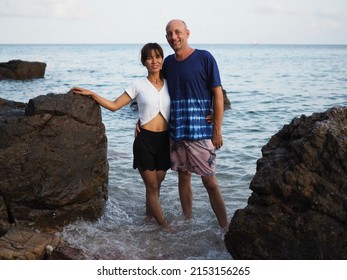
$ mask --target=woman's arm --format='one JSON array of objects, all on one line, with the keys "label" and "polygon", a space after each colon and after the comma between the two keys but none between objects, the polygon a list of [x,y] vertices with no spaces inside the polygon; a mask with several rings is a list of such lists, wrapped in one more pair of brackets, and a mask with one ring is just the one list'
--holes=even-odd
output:
[{"label": "woman's arm", "polygon": [[127,104],[132,100],[129,95],[125,92],[116,99],[116,100],[112,101],[102,97],[96,93],[87,89],[82,88],[78,87],[75,87],[70,90],[75,94],[83,95],[92,97],[98,104],[107,109],[111,111],[115,111],[123,107]]}]

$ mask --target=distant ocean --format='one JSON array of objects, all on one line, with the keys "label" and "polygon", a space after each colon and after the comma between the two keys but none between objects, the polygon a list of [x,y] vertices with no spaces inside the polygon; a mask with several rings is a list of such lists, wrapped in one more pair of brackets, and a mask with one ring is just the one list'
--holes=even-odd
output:
[{"label": "distant ocean", "polygon": [[[219,65],[223,86],[231,103],[232,109],[225,111],[223,126],[224,146],[217,153],[217,176],[225,199],[229,221],[236,209],[244,208],[250,195],[249,185],[256,171],[256,162],[261,156],[261,149],[274,134],[296,117],[324,111],[334,106],[342,105],[347,106],[347,45],[191,45],[196,48],[207,49],[214,55]],[[232,259],[224,247],[223,236],[208,201],[208,197],[199,177],[193,176],[194,205],[192,221],[183,221],[178,194],[176,173],[169,171],[161,189],[161,202],[165,214],[177,231],[173,234],[161,231],[154,221],[149,223],[145,223],[145,189],[137,171],[132,168],[132,145],[136,113],[128,106],[117,112],[112,113],[103,109],[102,113],[108,139],[108,157],[110,166],[109,179],[109,199],[107,203],[105,215],[96,223],[80,221],[66,227],[61,234],[70,243],[83,250],[92,259]],[[0,81],[0,97],[21,102],[28,102],[30,98],[49,93],[67,93],[72,86],[82,86],[93,90],[110,99],[114,99],[123,92],[128,83],[135,78],[144,76],[146,71],[139,61],[141,45],[0,45],[0,63],[14,59],[47,62],[45,78],[29,81]],[[173,52],[167,45],[163,45],[165,56]]]}]

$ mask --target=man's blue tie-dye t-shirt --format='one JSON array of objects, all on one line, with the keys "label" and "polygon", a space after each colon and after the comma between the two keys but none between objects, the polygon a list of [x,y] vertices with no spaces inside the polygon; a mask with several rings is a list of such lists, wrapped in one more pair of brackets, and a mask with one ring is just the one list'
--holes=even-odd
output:
[{"label": "man's blue tie-dye t-shirt", "polygon": [[211,87],[221,86],[221,81],[218,66],[213,56],[208,51],[196,49],[189,57],[182,61],[177,61],[174,55],[169,55],[165,60],[163,70],[164,76],[167,81],[171,102],[169,129],[170,137],[174,140],[193,140],[212,139],[213,124],[206,122],[206,116],[211,114],[212,104],[212,94]]}]

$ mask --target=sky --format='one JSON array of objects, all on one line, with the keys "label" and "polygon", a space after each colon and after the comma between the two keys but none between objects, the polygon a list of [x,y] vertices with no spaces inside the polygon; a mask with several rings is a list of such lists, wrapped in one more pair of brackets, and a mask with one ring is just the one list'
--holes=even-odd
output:
[{"label": "sky", "polygon": [[176,0],[172,1],[158,0],[27,0],[0,0],[0,44],[89,44],[145,43],[150,42],[166,43],[165,34],[165,27],[168,21],[175,18],[183,19],[187,24],[191,33],[189,42],[199,44],[302,44],[347,44],[347,0]]}]

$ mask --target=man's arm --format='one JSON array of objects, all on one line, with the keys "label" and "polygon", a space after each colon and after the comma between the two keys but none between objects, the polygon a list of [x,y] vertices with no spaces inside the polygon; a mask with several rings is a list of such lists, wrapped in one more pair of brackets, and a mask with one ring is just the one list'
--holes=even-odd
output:
[{"label": "man's arm", "polygon": [[213,98],[213,131],[212,142],[216,149],[220,149],[221,148],[223,144],[222,129],[222,124],[224,112],[224,101],[222,87],[220,86],[218,87],[214,87],[212,88]]}]

